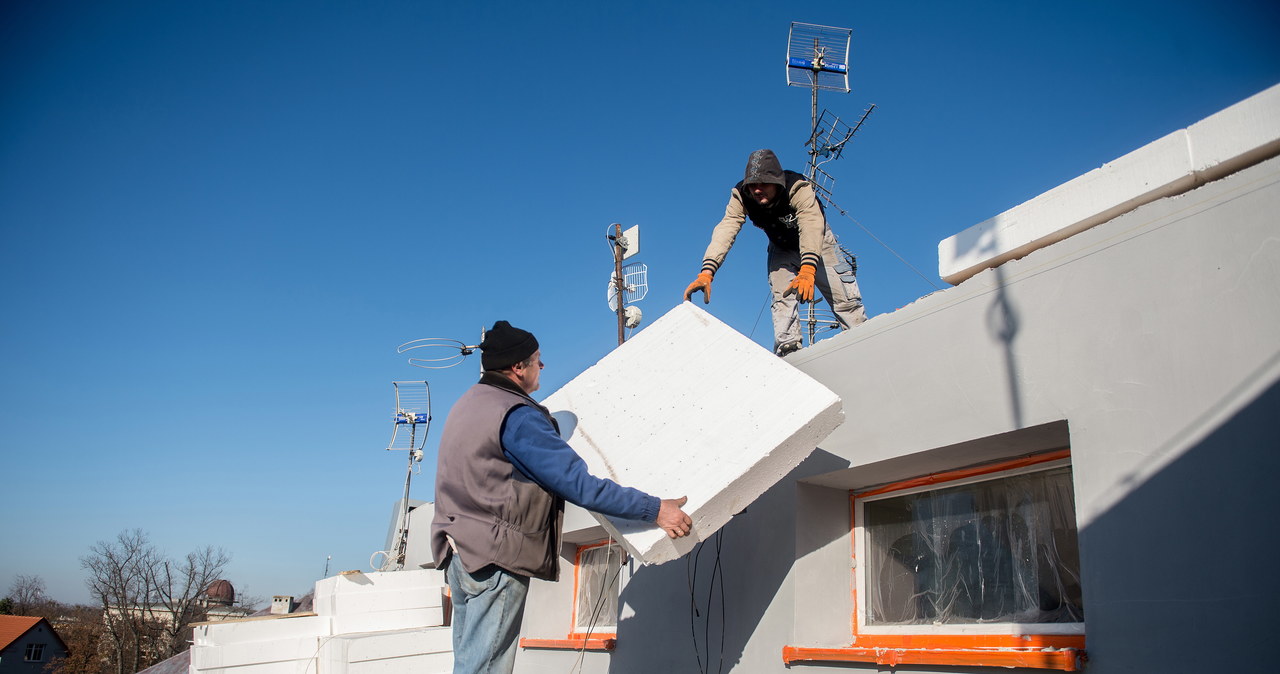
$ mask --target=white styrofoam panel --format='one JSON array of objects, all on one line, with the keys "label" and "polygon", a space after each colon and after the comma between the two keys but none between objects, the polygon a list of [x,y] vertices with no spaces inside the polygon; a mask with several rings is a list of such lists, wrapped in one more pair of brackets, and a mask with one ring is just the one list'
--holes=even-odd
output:
[{"label": "white styrofoam panel", "polygon": [[331,617],[321,616],[293,616],[220,622],[202,626],[195,636],[197,643],[205,645],[218,645],[326,635],[331,633]]},{"label": "white styrofoam panel", "polygon": [[217,669],[277,663],[308,662],[316,657],[323,637],[309,637],[307,638],[292,638],[229,644],[225,645],[196,647],[191,651],[191,667],[199,672]]},{"label": "white styrofoam panel", "polygon": [[453,670],[453,655],[451,651],[447,653],[423,653],[395,658],[382,659],[354,662],[349,663],[346,674],[402,674],[409,672],[416,674],[451,674]]},{"label": "white styrofoam panel", "polygon": [[333,617],[333,634],[358,633],[442,626],[445,622],[441,606],[426,608],[402,608],[394,610],[359,612],[344,612]]},{"label": "white styrofoam panel", "polygon": [[398,610],[407,610],[433,607],[438,608],[442,602],[442,587],[433,585],[426,585],[399,589],[365,591],[354,593],[339,593],[334,595],[328,605],[334,608],[333,616],[338,617],[354,614],[377,611],[382,612]]},{"label": "white styrofoam panel", "polygon": [[193,674],[316,674],[316,668],[313,659],[306,660],[254,663],[234,666],[198,669],[193,666],[189,671]]},{"label": "white styrofoam panel", "polygon": [[695,520],[691,535],[672,540],[653,524],[595,516],[631,553],[649,565],[677,558],[708,537],[796,466],[844,420],[840,399],[827,388],[688,301],[684,302],[547,398],[544,404],[574,425],[568,441],[595,474],[663,498],[689,497],[684,509]]},{"label": "white styrofoam panel", "polygon": [[426,628],[337,636],[323,643],[319,657],[323,671],[332,674],[371,674],[375,672],[449,672],[452,668],[452,631],[448,628]]},{"label": "white styrofoam panel", "polygon": [[444,586],[443,572],[435,569],[412,569],[390,572],[345,573],[316,581],[313,605],[317,614],[324,616],[340,615],[345,612],[359,612],[373,610],[393,610],[401,608],[420,608],[440,605],[440,588]]},{"label": "white styrofoam panel", "polygon": [[351,662],[403,657],[418,654],[452,652],[452,632],[450,628],[436,627],[432,628],[393,631],[372,635],[355,635],[344,638],[349,642],[348,657]]}]

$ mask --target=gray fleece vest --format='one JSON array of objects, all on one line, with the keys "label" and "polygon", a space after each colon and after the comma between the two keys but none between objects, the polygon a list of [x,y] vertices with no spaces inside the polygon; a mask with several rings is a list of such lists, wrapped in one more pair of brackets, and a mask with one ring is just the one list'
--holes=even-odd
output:
[{"label": "gray fleece vest", "polygon": [[499,387],[481,383],[469,389],[449,412],[439,446],[435,495],[436,499],[431,541],[434,558],[441,564],[452,551],[447,538],[452,538],[465,570],[474,573],[492,563],[510,572],[547,580],[558,580],[559,565],[557,558],[564,504],[563,500],[529,480],[504,457],[500,438],[502,423],[509,411],[522,404],[542,409],[532,399]]}]

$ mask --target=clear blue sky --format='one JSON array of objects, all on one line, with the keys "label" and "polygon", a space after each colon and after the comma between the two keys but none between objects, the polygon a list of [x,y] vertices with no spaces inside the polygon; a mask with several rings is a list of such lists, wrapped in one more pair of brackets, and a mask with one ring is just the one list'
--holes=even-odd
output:
[{"label": "clear blue sky", "polygon": [[[503,318],[535,332],[544,346],[546,395],[606,354],[616,343],[616,327],[603,299],[611,262],[603,231],[609,223],[640,224],[651,289],[641,306],[650,322],[678,303],[750,150],[770,146],[790,168],[803,167],[809,92],[785,85],[783,60],[790,21],[852,27],[852,94],[823,94],[819,104],[852,121],[871,102],[879,107],[832,170],[838,203],[937,283],[936,242],[1280,81],[1280,6],[1273,2],[749,2],[668,2],[7,2],[0,15],[0,595],[18,574],[40,575],[59,601],[87,601],[79,559],[93,543],[137,526],[174,557],[210,543],[234,555],[227,576],[243,595],[304,594],[333,555],[332,570],[363,568],[383,543],[393,502],[402,490],[405,456],[386,452],[394,380],[430,378],[437,422],[413,497],[431,500],[435,441],[450,405],[476,375],[475,359],[448,371],[415,370],[394,349],[402,341],[436,336],[475,341],[481,327]],[[764,345],[770,342],[761,233],[747,228],[715,282],[711,312]],[[862,289],[871,315],[895,310],[933,289],[847,219],[832,215],[833,228],[860,257]]]}]

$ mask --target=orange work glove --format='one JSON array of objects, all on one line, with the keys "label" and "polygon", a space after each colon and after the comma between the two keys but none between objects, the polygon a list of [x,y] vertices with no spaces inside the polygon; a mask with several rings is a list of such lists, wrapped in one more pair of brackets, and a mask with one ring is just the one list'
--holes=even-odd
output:
[{"label": "orange work glove", "polygon": [[803,302],[809,302],[813,300],[816,269],[812,264],[803,264],[796,276],[791,283],[787,292],[795,292],[799,300]]},{"label": "orange work glove", "polygon": [[706,271],[702,271],[697,277],[694,282],[689,285],[685,292],[684,297],[686,301],[691,300],[692,295],[701,289],[704,293],[704,304],[709,304],[710,300],[712,277],[711,272]]}]

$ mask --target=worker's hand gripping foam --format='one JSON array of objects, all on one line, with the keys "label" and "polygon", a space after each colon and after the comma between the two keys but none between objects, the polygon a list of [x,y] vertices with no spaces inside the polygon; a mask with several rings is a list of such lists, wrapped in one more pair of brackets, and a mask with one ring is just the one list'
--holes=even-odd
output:
[{"label": "worker's hand gripping foam", "polygon": [[801,266],[799,271],[787,290],[787,294],[794,292],[799,300],[803,302],[809,302],[813,300],[816,269],[812,264],[806,264]]},{"label": "worker's hand gripping foam", "polygon": [[703,271],[697,277],[694,282],[689,285],[684,294],[685,301],[691,300],[692,295],[701,289],[704,293],[704,304],[709,304],[710,300],[712,277],[711,272]]}]

